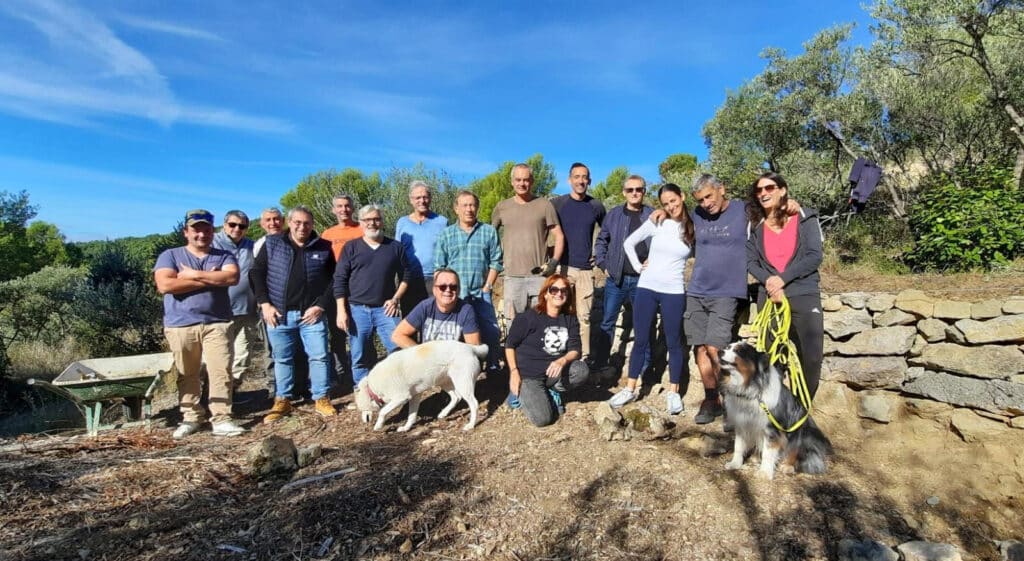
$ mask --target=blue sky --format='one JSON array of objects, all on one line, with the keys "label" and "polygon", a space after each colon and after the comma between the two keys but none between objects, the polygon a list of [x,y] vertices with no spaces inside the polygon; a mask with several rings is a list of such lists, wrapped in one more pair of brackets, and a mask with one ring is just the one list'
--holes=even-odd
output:
[{"label": "blue sky", "polygon": [[557,167],[563,192],[569,164],[577,160],[589,163],[595,183],[620,164],[654,179],[659,161],[678,151],[707,156],[700,130],[730,90],[764,69],[758,52],[770,45],[795,53],[817,31],[837,23],[858,22],[856,37],[866,42],[868,18],[858,1],[602,2],[405,2],[111,1],[3,0],[0,9],[0,190],[29,192],[41,219],[55,223],[73,241],[167,232],[188,208],[205,207],[219,215],[231,207],[253,213],[274,203],[301,178],[320,169],[355,167],[367,172],[422,163],[466,180],[485,175],[504,162],[540,153]]}]

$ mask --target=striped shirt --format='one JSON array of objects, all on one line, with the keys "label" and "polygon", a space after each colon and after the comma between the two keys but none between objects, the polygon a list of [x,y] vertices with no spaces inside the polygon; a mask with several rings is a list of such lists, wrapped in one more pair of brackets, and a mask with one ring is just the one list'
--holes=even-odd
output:
[{"label": "striped shirt", "polygon": [[438,237],[435,248],[434,261],[435,269],[450,268],[458,274],[460,281],[460,298],[469,296],[482,297],[482,292],[489,270],[502,271],[503,253],[496,229],[491,225],[478,222],[468,234],[457,224],[447,227]]}]

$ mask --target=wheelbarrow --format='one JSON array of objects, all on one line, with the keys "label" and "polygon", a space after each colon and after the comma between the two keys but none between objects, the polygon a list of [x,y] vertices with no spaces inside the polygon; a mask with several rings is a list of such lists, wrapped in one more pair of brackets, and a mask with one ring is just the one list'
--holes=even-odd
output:
[{"label": "wheelbarrow", "polygon": [[[100,430],[141,425],[149,426],[151,414],[151,400],[162,377],[174,368],[172,353],[156,353],[152,354],[81,360],[71,364],[51,382],[29,378],[28,384],[42,388],[72,401],[85,418],[88,436],[96,436]],[[120,401],[127,422],[106,425],[102,425],[101,418],[104,402]]]}]

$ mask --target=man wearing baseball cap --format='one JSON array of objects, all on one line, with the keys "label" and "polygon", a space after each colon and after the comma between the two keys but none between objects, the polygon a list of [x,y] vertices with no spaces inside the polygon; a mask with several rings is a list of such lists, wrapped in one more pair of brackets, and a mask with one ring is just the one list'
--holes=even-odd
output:
[{"label": "man wearing baseball cap", "polygon": [[200,370],[204,357],[207,366],[209,385],[209,411],[213,434],[219,436],[238,436],[246,431],[232,420],[232,385],[231,370],[232,351],[228,339],[228,328],[233,315],[228,288],[239,282],[239,266],[233,254],[213,247],[214,229],[212,213],[201,208],[186,212],[184,233],[187,242],[185,246],[168,249],[160,254],[154,267],[154,279],[158,292],[164,295],[164,329],[178,372],[178,392],[183,421],[173,433],[174,439],[182,439],[198,431],[206,420],[207,412],[200,403],[201,386]]}]

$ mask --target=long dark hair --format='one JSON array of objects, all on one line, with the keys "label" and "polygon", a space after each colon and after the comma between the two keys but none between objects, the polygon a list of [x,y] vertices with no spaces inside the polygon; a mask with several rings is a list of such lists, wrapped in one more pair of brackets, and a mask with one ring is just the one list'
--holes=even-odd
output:
[{"label": "long dark hair", "polygon": [[788,184],[784,178],[780,174],[773,172],[765,172],[753,181],[748,190],[746,209],[748,220],[750,224],[756,225],[762,220],[769,218],[760,203],[758,195],[756,191],[758,184],[762,179],[768,179],[772,181],[780,188],[786,189],[779,199],[779,205],[773,210],[772,217],[776,223],[785,224],[788,217],[786,209],[788,202]]},{"label": "long dark hair", "polygon": [[685,205],[685,197],[680,187],[673,183],[666,183],[659,188],[658,193],[659,202],[663,192],[668,191],[674,193],[683,199],[683,203],[680,230],[680,238],[686,245],[692,249],[694,245],[695,237],[694,226],[687,209]]}]

